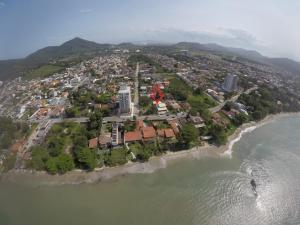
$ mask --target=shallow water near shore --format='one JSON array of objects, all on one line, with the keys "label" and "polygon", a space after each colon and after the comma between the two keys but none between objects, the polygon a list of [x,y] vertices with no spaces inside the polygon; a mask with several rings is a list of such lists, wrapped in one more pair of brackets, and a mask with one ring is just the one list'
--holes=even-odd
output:
[{"label": "shallow water near shore", "polygon": [[[0,225],[41,225],[84,224],[88,225],[101,224],[119,224],[132,225],[137,224],[156,225],[175,224],[173,225],[198,224],[228,225],[237,224],[300,224],[300,116],[290,116],[280,118],[272,122],[243,135],[241,139],[232,146],[232,157],[205,157],[198,159],[180,159],[167,166],[152,173],[118,176],[101,183],[53,186],[41,184],[38,178],[34,179],[20,176],[14,180],[6,181],[0,181]],[[251,179],[256,179],[258,197],[253,193],[250,183]]]}]

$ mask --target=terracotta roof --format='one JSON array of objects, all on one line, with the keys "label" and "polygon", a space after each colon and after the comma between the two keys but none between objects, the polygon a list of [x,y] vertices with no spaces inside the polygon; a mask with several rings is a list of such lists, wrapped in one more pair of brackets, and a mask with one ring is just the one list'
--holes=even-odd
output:
[{"label": "terracotta roof", "polygon": [[168,138],[175,137],[175,135],[172,129],[168,128],[169,129],[164,129],[165,136]]},{"label": "terracotta roof", "polygon": [[157,135],[161,137],[164,137],[165,135],[165,133],[163,129],[158,129],[157,131]]},{"label": "terracotta roof", "polygon": [[179,132],[179,130],[177,126],[176,122],[172,122],[168,123],[170,124],[175,134],[178,134]]},{"label": "terracotta roof", "polygon": [[130,132],[125,132],[124,135],[124,141],[126,142],[135,141],[142,140],[142,136],[140,131],[132,131]]},{"label": "terracotta roof", "polygon": [[99,143],[100,145],[104,145],[107,144],[111,142],[111,133],[104,133],[106,134],[101,134],[99,137]]},{"label": "terracotta roof", "polygon": [[138,130],[144,127],[144,124],[142,120],[137,120],[136,123],[136,130]]},{"label": "terracotta roof", "polygon": [[92,138],[94,139],[90,139],[89,142],[89,148],[93,148],[92,149],[97,147],[98,138]]},{"label": "terracotta roof", "polygon": [[46,115],[48,112],[48,108],[40,108],[37,113],[38,116]]},{"label": "terracotta roof", "polygon": [[156,137],[156,133],[154,128],[151,126],[147,127],[142,128],[143,138],[147,139]]}]

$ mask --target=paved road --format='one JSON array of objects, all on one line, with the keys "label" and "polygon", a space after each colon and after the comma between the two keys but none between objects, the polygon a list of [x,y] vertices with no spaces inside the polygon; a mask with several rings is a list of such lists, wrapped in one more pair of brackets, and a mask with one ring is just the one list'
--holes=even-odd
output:
[{"label": "paved road", "polygon": [[135,77],[135,82],[134,97],[134,115],[138,116],[139,114],[139,87],[138,78],[139,68],[139,64],[138,62],[136,66]]},{"label": "paved road", "polygon": [[[185,117],[188,115],[185,113],[179,113],[177,114],[159,115],[152,115],[140,116],[136,117],[136,119],[145,120],[168,120]],[[115,122],[119,123],[124,122],[128,120],[133,120],[133,118],[129,117],[121,117],[113,116],[111,117],[104,117],[103,119],[103,123],[114,122]]]}]

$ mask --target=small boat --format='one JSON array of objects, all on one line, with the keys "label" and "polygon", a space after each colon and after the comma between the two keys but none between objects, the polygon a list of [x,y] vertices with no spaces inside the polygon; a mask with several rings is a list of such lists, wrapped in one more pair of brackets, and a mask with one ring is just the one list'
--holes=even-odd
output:
[{"label": "small boat", "polygon": [[254,179],[251,179],[250,183],[252,187],[252,189],[255,195],[257,196],[256,185],[256,183]]}]

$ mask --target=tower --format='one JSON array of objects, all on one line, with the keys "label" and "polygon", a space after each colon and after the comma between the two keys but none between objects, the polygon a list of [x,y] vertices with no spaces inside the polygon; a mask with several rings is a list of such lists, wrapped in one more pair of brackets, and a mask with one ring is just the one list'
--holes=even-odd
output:
[{"label": "tower", "polygon": [[120,113],[130,113],[131,105],[131,94],[130,87],[128,86],[121,86],[121,87],[118,93],[119,101],[119,107]]},{"label": "tower", "polygon": [[222,87],[226,92],[232,92],[236,91],[238,87],[237,82],[238,84],[238,76],[236,75],[228,74],[225,79]]}]

